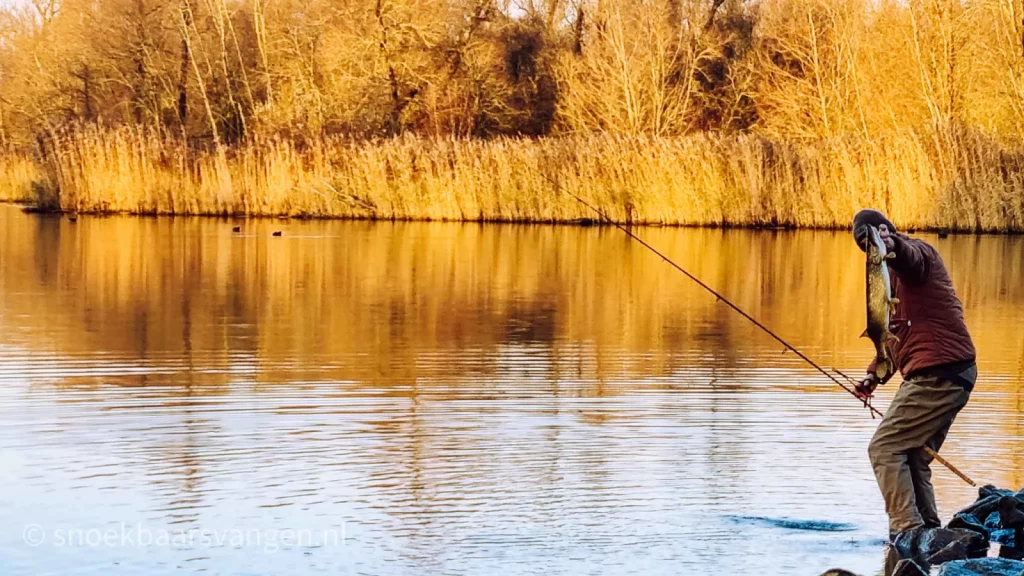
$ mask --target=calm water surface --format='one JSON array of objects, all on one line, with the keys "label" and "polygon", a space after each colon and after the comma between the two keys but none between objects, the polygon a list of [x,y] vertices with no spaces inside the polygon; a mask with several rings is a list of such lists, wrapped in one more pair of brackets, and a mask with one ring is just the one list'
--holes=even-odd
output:
[{"label": "calm water surface", "polygon": [[[571,227],[271,221],[243,223],[243,234],[232,234],[232,222],[200,219],[48,218],[0,207],[0,574],[315,574],[619,574],[814,575],[834,565],[873,575],[881,570],[886,520],[865,452],[875,422],[861,406],[616,230]],[[871,345],[863,338],[862,256],[845,234],[643,229],[641,235],[826,365],[858,373],[871,356]],[[1023,484],[1024,238],[921,236],[936,243],[951,268],[979,349],[981,381],[942,453],[979,480],[1017,488]],[[937,467],[936,482],[944,515],[973,500],[974,490]],[[815,520],[830,531],[800,530],[784,520]],[[884,387],[876,404],[886,405],[896,386]]]}]

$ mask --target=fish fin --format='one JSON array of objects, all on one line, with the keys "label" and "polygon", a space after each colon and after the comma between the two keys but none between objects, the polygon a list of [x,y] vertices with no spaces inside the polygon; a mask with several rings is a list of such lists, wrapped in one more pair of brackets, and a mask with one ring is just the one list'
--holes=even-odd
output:
[{"label": "fish fin", "polygon": [[885,255],[885,259],[894,259],[896,256],[894,252],[890,252]]},{"label": "fish fin", "polygon": [[900,342],[900,339],[889,331],[885,331],[882,336],[883,342],[886,342],[890,340],[895,340],[896,342]]},{"label": "fish fin", "polygon": [[880,379],[884,379],[890,374],[891,370],[891,361],[887,359],[878,359],[876,363],[875,371],[875,375]]},{"label": "fish fin", "polygon": [[897,298],[893,298],[890,300],[891,304],[899,304],[900,302],[901,301]]}]

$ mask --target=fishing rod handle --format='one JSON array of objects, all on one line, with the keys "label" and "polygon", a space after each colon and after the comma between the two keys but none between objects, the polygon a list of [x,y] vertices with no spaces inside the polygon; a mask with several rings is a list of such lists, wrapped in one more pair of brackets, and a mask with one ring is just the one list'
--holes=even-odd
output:
[{"label": "fishing rod handle", "polygon": [[976,482],[962,472],[932,449],[924,445],[922,449],[930,456],[943,465],[967,483],[973,487],[977,487]]}]

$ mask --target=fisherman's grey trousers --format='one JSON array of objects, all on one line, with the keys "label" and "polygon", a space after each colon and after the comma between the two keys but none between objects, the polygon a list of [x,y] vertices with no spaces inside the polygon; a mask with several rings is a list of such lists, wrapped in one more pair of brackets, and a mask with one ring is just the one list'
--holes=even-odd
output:
[{"label": "fisherman's grey trousers", "polygon": [[[920,448],[925,445],[938,453],[957,414],[968,402],[970,391],[958,384],[939,377],[929,376],[912,376],[900,386],[868,447],[868,452],[880,490],[884,498],[892,535],[919,526],[936,527],[940,525],[929,465],[933,459]],[[959,375],[973,384],[977,377],[977,370],[973,366]]]}]

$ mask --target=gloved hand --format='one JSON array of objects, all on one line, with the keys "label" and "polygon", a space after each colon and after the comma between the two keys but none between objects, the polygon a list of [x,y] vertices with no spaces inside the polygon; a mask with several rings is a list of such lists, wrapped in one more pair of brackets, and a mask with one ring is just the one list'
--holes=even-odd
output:
[{"label": "gloved hand", "polygon": [[[888,251],[892,251],[895,246],[895,237],[885,224],[881,224],[878,228],[879,235]],[[868,234],[868,225],[865,224],[858,227],[854,230],[854,237],[857,244],[863,251],[866,247],[866,242]]]},{"label": "gloved hand", "polygon": [[878,229],[880,238],[881,238],[887,250],[891,252],[895,246],[895,241],[888,228],[885,224],[881,224]]},{"label": "gloved hand", "polygon": [[866,249],[866,240],[868,233],[868,225],[864,224],[866,225],[861,225],[854,229],[854,238],[856,244],[862,251]]},{"label": "gloved hand", "polygon": [[879,380],[875,374],[868,374],[867,376],[856,384],[854,390],[858,398],[865,401],[873,397],[873,393],[879,384]]}]

